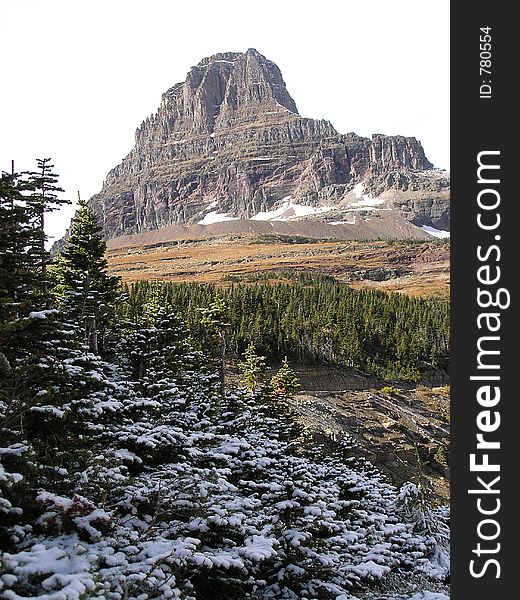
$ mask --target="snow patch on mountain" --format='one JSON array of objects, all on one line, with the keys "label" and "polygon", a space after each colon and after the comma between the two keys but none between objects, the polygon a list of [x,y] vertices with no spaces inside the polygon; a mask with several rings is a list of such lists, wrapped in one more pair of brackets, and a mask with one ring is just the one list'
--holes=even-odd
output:
[{"label": "snow patch on mountain", "polygon": [[282,206],[271,211],[257,213],[250,220],[267,221],[287,221],[302,217],[322,214],[334,210],[334,207],[316,207],[298,204],[292,201],[291,197],[289,195],[282,200]]},{"label": "snow patch on mountain", "polygon": [[205,215],[203,219],[196,224],[207,225],[220,222],[239,220],[239,217],[232,217],[227,213],[220,213],[217,211],[211,211]]},{"label": "snow patch on mountain", "polygon": [[347,204],[347,208],[360,207],[374,207],[382,205],[386,202],[383,200],[372,198],[364,193],[364,183],[358,183],[353,189],[354,196],[359,200],[356,202],[350,202]]},{"label": "snow patch on mountain", "polygon": [[441,230],[431,226],[424,225],[420,227],[421,230],[435,237],[442,239],[450,238],[450,233],[449,231]]}]

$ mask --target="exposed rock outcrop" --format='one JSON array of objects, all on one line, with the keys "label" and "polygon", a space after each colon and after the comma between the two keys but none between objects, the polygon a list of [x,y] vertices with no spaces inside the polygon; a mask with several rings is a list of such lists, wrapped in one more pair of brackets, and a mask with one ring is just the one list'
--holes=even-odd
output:
[{"label": "exposed rock outcrop", "polygon": [[289,198],[298,205],[344,210],[361,196],[354,193],[355,187],[362,182],[365,193],[385,198],[385,208],[395,209],[401,216],[417,225],[425,224],[447,229],[449,225],[448,177],[433,169],[417,139],[398,136],[390,137],[378,134],[369,139],[353,134],[340,135],[329,122],[301,117],[277,66],[252,48],[244,53],[225,53],[206,58],[190,70],[184,82],[176,84],[164,94],[158,111],[136,130],[135,146],[122,163],[109,172],[101,192],[92,198],[91,202],[108,238],[154,230],[167,226],[199,223],[208,213],[244,219],[279,208]]}]

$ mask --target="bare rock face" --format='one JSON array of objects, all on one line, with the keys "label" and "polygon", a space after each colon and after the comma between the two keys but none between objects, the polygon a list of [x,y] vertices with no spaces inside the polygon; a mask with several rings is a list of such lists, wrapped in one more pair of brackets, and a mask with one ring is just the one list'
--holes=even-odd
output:
[{"label": "bare rock face", "polygon": [[340,208],[354,199],[353,190],[361,182],[369,195],[384,197],[388,206],[413,223],[449,228],[448,177],[433,171],[433,166],[426,158],[421,144],[414,138],[374,135],[371,140],[354,134],[340,135],[329,122],[301,117],[286,87],[279,68],[253,48],[244,53],[221,53],[205,59],[191,69],[183,83],[178,83],[164,93],[158,111],[143,122],[136,132],[135,146],[122,163],[109,172],[101,192],[92,198],[91,202],[108,238],[148,231],[171,225],[185,225],[199,222],[211,211],[233,218],[244,219],[279,208],[289,198],[299,205]]}]

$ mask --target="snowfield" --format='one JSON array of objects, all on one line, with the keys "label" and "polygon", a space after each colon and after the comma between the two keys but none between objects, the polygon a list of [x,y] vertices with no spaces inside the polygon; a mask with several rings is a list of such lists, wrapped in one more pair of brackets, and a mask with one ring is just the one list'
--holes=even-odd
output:
[{"label": "snowfield", "polygon": [[205,215],[203,219],[197,222],[197,224],[207,225],[215,223],[229,221],[238,220],[238,217],[232,217],[225,213],[219,213],[216,211],[211,211]]},{"label": "snowfield", "polygon": [[424,225],[420,227],[420,229],[429,234],[433,236],[441,239],[445,239],[450,237],[450,233],[449,231],[441,230],[435,228],[431,226]]},{"label": "snowfield", "polygon": [[334,207],[316,207],[304,205],[300,205],[292,201],[291,197],[285,197],[282,201],[283,205],[279,208],[271,211],[258,213],[250,218],[251,220],[268,221],[290,221],[290,220],[306,216],[323,214],[332,210],[334,210]]}]

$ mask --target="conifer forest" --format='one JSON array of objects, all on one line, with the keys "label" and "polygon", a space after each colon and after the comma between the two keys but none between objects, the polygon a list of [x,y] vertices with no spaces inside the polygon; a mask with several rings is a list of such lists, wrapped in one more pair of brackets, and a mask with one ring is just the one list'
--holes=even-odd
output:
[{"label": "conifer forest", "polygon": [[[49,159],[42,159],[31,173],[2,172],[0,183],[0,595],[7,600],[102,600],[232,600],[236,599],[447,600],[449,580],[449,508],[431,501],[422,486],[409,481],[396,488],[375,466],[352,452],[353,441],[347,435],[328,446],[318,444],[294,417],[292,400],[301,386],[293,365],[327,364],[395,382],[417,382],[429,374],[449,370],[449,302],[431,297],[416,298],[373,290],[355,290],[327,275],[288,272],[283,283],[231,281],[224,288],[206,284],[141,281],[129,286],[109,274],[104,236],[87,201],[80,200],[64,247],[51,257],[46,245],[45,215],[61,205],[59,180]],[[239,378],[228,378],[227,361],[236,363]]]}]

